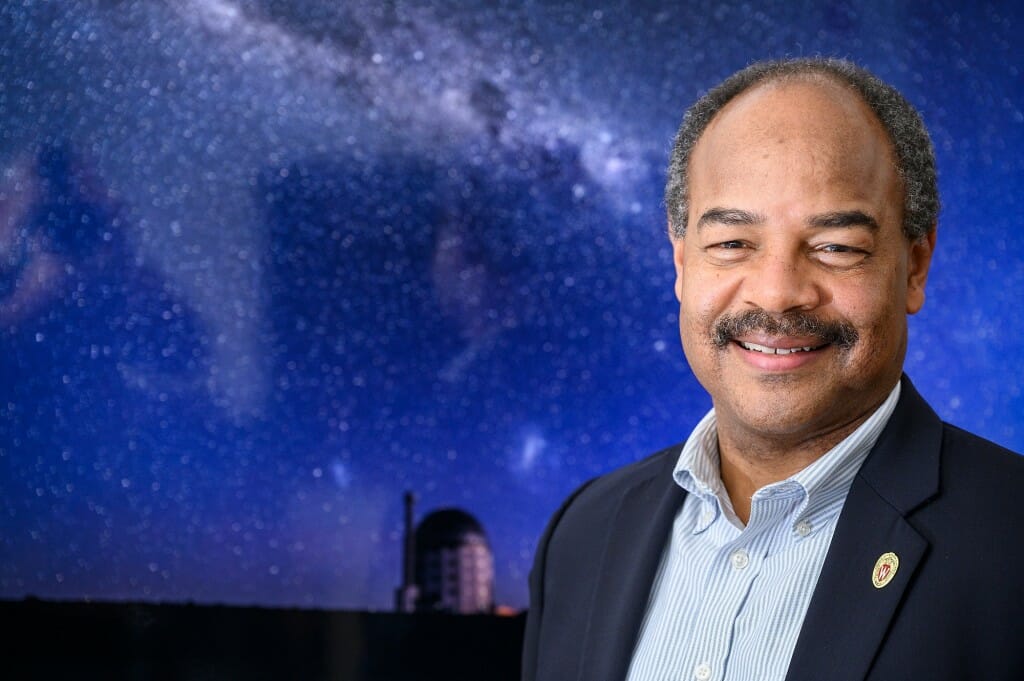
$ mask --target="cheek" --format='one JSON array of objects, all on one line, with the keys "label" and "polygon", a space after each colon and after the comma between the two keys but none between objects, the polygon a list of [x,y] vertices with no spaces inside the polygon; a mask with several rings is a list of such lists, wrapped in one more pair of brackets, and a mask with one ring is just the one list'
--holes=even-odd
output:
[{"label": "cheek", "polygon": [[695,336],[708,329],[708,319],[713,318],[707,301],[690,295],[682,298],[679,309],[680,332],[685,336]]},{"label": "cheek", "polygon": [[868,280],[851,281],[846,285],[839,283],[832,287],[832,305],[840,315],[860,329],[885,328],[891,327],[894,320],[901,320],[904,316],[903,310],[906,290],[901,289],[898,280],[893,277],[879,277],[872,281]]},{"label": "cheek", "polygon": [[714,319],[728,308],[736,294],[739,284],[737,276],[729,277],[719,271],[707,271],[698,264],[687,269],[682,279],[679,298],[682,312],[688,317],[694,319]]},{"label": "cheek", "polygon": [[860,336],[858,355],[862,356],[865,362],[888,362],[894,353],[898,353],[905,333],[906,319],[902,301],[890,289],[886,295],[882,289],[869,293],[861,289],[856,295],[838,296],[835,301],[838,314],[854,326]]},{"label": "cheek", "polygon": [[706,308],[696,307],[690,307],[683,305],[680,309],[680,316],[679,321],[681,342],[685,357],[692,368],[700,374],[700,367],[710,366],[718,350],[713,343],[713,327],[718,316]]}]

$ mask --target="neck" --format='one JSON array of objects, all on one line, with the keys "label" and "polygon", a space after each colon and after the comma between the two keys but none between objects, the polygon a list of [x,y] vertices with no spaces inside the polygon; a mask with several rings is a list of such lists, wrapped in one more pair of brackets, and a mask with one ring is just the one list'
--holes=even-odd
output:
[{"label": "neck", "polygon": [[789,478],[820,458],[853,432],[878,408],[880,402],[850,421],[824,432],[807,437],[797,437],[760,433],[731,425],[729,419],[719,419],[717,426],[720,458],[720,475],[737,517],[745,526],[749,520],[752,495],[764,486]]}]

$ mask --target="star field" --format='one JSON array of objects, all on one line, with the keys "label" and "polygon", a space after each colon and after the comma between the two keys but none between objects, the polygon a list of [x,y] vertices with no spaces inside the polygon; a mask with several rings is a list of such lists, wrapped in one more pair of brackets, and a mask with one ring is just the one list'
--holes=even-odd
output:
[{"label": "star field", "polygon": [[1024,97],[1019,40],[1024,14],[977,4],[938,3],[922,8],[882,2],[809,8],[721,3],[658,8],[646,3],[458,3],[232,2],[221,0],[44,3],[24,0],[0,8],[0,486],[0,595],[388,609],[399,575],[403,491],[417,492],[420,512],[458,505],[480,518],[495,552],[498,602],[522,607],[535,540],[563,497],[585,480],[684,438],[710,404],[679,350],[672,268],[660,196],[669,145],[685,106],[718,80],[755,59],[821,53],[852,58],[895,85],[921,110],[935,141],[944,206],[925,311],[912,319],[907,371],[942,417],[1018,451],[1024,450],[1024,374],[1017,339],[1024,335],[1024,232],[1018,226],[1024,173]]}]

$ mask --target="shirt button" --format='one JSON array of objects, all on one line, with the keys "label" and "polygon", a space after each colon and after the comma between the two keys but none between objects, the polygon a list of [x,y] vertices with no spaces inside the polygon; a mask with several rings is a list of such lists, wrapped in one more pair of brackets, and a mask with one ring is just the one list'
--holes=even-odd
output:
[{"label": "shirt button", "polygon": [[808,536],[813,528],[810,523],[806,521],[799,521],[796,526],[796,530],[799,536],[804,537]]},{"label": "shirt button", "polygon": [[699,681],[706,681],[711,678],[711,667],[706,663],[700,663],[694,669],[694,677]]},{"label": "shirt button", "polygon": [[738,549],[731,554],[730,559],[733,567],[738,570],[741,570],[747,567],[749,563],[749,554],[743,549]]}]

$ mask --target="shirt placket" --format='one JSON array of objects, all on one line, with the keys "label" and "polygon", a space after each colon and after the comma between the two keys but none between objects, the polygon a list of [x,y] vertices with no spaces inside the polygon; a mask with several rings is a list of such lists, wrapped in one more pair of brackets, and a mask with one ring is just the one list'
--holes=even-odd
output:
[{"label": "shirt placket", "polygon": [[[751,522],[743,531],[723,542],[711,563],[705,593],[717,595],[714,603],[702,598],[700,619],[696,625],[704,634],[696,639],[688,669],[684,669],[679,678],[697,681],[729,681],[729,668],[730,658],[736,646],[735,636],[737,620],[741,617],[767,557],[773,550],[773,544],[781,540],[784,533],[779,531],[799,501],[790,495],[773,496],[752,501]],[[727,534],[722,527],[715,527],[716,536]],[[723,517],[718,522],[727,522]]]},{"label": "shirt placket", "polygon": [[[723,541],[711,559],[696,625],[701,634],[693,640],[694,645],[685,669],[681,670],[680,679],[692,679],[696,681],[710,681],[724,678],[732,645],[732,639],[735,620],[741,613],[748,594],[760,571],[763,560],[762,552],[757,545],[755,533],[744,531],[737,536],[718,523],[729,525],[725,518],[719,517],[712,530]],[[709,600],[708,596],[714,596],[714,601]]]}]

